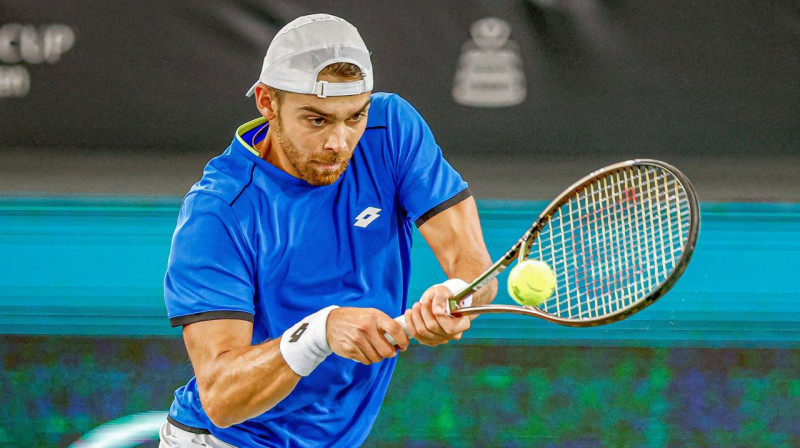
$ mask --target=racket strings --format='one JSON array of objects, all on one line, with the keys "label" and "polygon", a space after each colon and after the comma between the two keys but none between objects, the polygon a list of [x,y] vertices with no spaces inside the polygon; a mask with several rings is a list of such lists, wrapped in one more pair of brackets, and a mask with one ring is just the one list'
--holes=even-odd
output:
[{"label": "racket strings", "polygon": [[[684,205],[679,209],[671,210],[669,217],[672,219],[680,220],[682,215],[689,213],[688,205]],[[583,224],[575,224],[568,221],[566,228],[577,233],[585,230],[592,230],[592,228]],[[644,223],[634,223],[641,228],[641,232],[658,231],[658,228],[653,229],[652,227],[653,223],[648,224]],[[562,230],[560,234],[552,234],[552,241],[568,240],[570,239],[569,235],[565,235]],[[602,235],[597,235],[593,234],[588,237],[590,243],[596,242],[599,239],[603,238]],[[674,237],[679,237],[681,233],[677,233],[670,229],[668,234]],[[555,216],[550,218],[551,222],[556,221]],[[563,227],[563,222],[558,223]],[[612,224],[621,225],[616,222]]]},{"label": "racket strings", "polygon": [[625,169],[602,177],[578,191],[552,215],[531,248],[530,258],[541,259],[553,267],[557,278],[557,286],[553,297],[540,306],[544,311],[563,318],[574,319],[594,319],[618,313],[636,304],[659,286],[671,273],[681,256],[689,228],[690,208],[688,197],[680,181],[667,171],[655,166],[640,166]]}]

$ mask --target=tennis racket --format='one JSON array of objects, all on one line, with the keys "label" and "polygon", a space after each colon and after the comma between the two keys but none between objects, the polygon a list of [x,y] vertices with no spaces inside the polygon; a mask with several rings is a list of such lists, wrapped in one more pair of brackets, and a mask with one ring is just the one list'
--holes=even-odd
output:
[{"label": "tennis racket", "polygon": [[[506,254],[450,300],[451,315],[466,315],[508,313],[537,317],[558,324],[575,327],[589,327],[613,323],[635,314],[653,303],[669,291],[686,269],[696,244],[700,221],[698,201],[691,183],[679,170],[658,160],[638,159],[613,164],[589,174],[572,185],[548,205],[538,218]],[[471,305],[471,300],[464,300],[487,284],[515,261],[520,261],[534,259],[546,262],[553,270],[556,277],[556,285],[553,295],[539,306],[520,306],[499,304]],[[404,315],[394,319],[406,327]],[[387,339],[392,343],[396,342],[387,334]]]}]

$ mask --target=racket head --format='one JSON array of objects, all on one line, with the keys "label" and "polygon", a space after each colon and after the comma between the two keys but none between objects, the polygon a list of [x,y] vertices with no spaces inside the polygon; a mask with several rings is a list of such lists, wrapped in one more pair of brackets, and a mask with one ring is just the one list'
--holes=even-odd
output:
[{"label": "racket head", "polygon": [[602,325],[622,320],[652,304],[671,289],[686,269],[697,241],[700,222],[699,207],[695,191],[688,179],[675,167],[660,161],[648,159],[635,159],[611,165],[589,174],[575,183],[550,203],[531,227],[506,255],[468,287],[467,291],[477,290],[515,260],[539,259],[551,266],[557,278],[554,295],[538,306],[487,305],[461,308],[455,311],[460,314],[514,313],[534,316],[567,326],[584,327]]}]

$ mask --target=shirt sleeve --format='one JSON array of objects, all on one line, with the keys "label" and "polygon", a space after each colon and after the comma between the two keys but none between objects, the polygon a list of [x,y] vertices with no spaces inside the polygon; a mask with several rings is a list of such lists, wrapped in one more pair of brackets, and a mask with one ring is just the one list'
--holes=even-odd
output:
[{"label": "shirt sleeve", "polygon": [[396,167],[399,199],[411,220],[418,226],[434,215],[471,196],[468,186],[457,171],[446,161],[428,125],[416,110],[402,98],[395,96],[394,113],[390,115],[393,143],[397,158]]},{"label": "shirt sleeve", "polygon": [[203,193],[188,194],[182,204],[172,242],[165,279],[165,302],[172,327],[200,321],[219,319],[239,319],[252,321],[254,312],[254,272],[249,247],[243,236],[238,222],[231,207],[222,199]]}]

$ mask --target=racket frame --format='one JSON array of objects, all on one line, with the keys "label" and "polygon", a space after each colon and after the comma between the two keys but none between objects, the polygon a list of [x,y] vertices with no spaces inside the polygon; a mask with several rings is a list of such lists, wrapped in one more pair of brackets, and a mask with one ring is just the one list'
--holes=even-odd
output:
[{"label": "racket frame", "polygon": [[[653,303],[667,293],[679,279],[688,265],[696,245],[700,224],[699,205],[694,188],[686,176],[673,166],[661,161],[650,159],[633,159],[610,165],[590,173],[573,184],[552,201],[548,205],[531,226],[503,257],[499,259],[489,268],[476,278],[461,291],[455,294],[450,301],[450,313],[455,316],[502,313],[518,314],[537,317],[557,324],[574,327],[590,327],[608,324],[622,320],[640,311]],[[636,301],[632,304],[611,314],[596,318],[567,319],[544,312],[540,308],[532,306],[494,304],[461,306],[463,300],[481,289],[502,272],[516,260],[523,261],[528,255],[532,245],[541,231],[560,206],[569,201],[574,194],[601,177],[633,167],[639,165],[647,165],[659,167],[671,172],[686,192],[689,203],[690,219],[687,240],[684,249],[671,274],[644,298]]]}]

